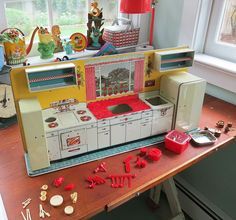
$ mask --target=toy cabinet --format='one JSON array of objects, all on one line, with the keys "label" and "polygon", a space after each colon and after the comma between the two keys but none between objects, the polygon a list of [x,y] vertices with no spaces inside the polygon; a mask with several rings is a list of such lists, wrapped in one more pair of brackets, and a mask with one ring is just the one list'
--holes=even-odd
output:
[{"label": "toy cabinet", "polygon": [[46,139],[48,150],[49,157],[50,161],[53,161],[61,159],[60,148],[61,145],[59,140],[59,136],[58,132],[52,132],[50,133],[46,133]]},{"label": "toy cabinet", "polygon": [[117,124],[111,125],[111,145],[115,145],[120,144],[125,142],[126,132],[125,125],[126,127],[125,123],[121,123]]},{"label": "toy cabinet", "polygon": [[38,67],[32,68],[28,68],[25,70],[28,86],[30,92],[37,92],[45,90],[49,90],[53,89],[66,87],[71,86],[75,86],[77,83],[76,73],[75,69],[75,65],[72,63],[68,63],[66,64],[59,64],[55,65]]},{"label": "toy cabinet", "polygon": [[21,99],[23,100],[19,100],[19,109],[23,127],[24,137],[27,148],[30,164],[32,170],[36,170],[44,168],[50,166],[48,152],[47,148],[45,135],[43,122],[41,105],[37,99]]},{"label": "toy cabinet", "polygon": [[190,49],[180,49],[178,50],[165,51],[155,52],[155,54],[154,67],[157,71],[162,72],[173,70],[181,68],[184,68],[192,66],[193,62],[194,55],[194,51]]},{"label": "toy cabinet", "polygon": [[102,120],[98,122],[98,146],[99,150],[100,148],[104,148],[110,146],[110,124],[109,120]]},{"label": "toy cabinet", "polygon": [[161,109],[157,109],[153,111],[152,128],[152,135],[155,135],[170,131],[172,126],[173,108],[173,106],[172,106]]},{"label": "toy cabinet", "polygon": [[88,151],[92,151],[97,149],[98,142],[97,139],[97,123],[93,123],[95,124],[87,125],[86,128],[86,133],[87,137],[86,135],[87,145]]}]

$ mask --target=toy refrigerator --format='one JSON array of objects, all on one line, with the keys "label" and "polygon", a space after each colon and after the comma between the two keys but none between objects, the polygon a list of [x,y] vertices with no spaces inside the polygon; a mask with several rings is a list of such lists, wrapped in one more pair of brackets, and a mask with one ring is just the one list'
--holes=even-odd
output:
[{"label": "toy refrigerator", "polygon": [[188,131],[197,128],[200,119],[202,107],[205,91],[206,85],[206,81],[189,73],[185,72],[173,73],[167,73],[161,77],[160,88],[160,95],[162,96],[174,104],[174,111],[172,128],[182,131]]}]

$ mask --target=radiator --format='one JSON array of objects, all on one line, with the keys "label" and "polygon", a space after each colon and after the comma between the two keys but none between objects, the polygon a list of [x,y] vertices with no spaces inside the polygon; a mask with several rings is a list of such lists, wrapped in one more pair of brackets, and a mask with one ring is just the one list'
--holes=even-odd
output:
[{"label": "radiator", "polygon": [[178,176],[174,177],[176,187],[178,192],[178,195],[182,210],[190,217],[194,220],[234,220],[218,207],[211,202],[192,186],[188,183],[182,178]]}]

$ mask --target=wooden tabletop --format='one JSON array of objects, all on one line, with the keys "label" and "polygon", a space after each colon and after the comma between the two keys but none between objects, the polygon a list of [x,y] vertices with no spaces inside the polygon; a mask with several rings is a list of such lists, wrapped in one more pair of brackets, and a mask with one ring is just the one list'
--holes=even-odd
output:
[{"label": "wooden tabletop", "polygon": [[[32,219],[39,219],[39,204],[41,203],[46,211],[51,214],[51,219],[86,219],[106,209],[110,210],[158,184],[170,177],[171,177],[197,162],[210,154],[223,147],[233,140],[236,135],[236,130],[231,131],[227,134],[223,134],[213,146],[197,147],[190,146],[182,154],[178,155],[166,150],[162,144],[157,147],[161,149],[163,154],[160,160],[156,162],[149,162],[145,168],[139,169],[134,167],[134,161],[139,151],[137,150],[127,153],[82,165],[33,178],[27,176],[23,154],[23,149],[18,126],[15,125],[7,129],[0,131],[0,193],[2,197],[9,220],[21,219],[22,202],[28,198],[33,199],[29,207],[31,213]],[[131,165],[131,174],[136,174],[136,178],[132,179],[131,189],[126,186],[123,188],[111,188],[108,178],[106,184],[97,186],[93,189],[89,189],[85,178],[93,174],[94,169],[103,161],[105,162],[108,170],[106,173],[99,173],[100,176],[105,177],[111,174],[124,174],[124,169],[122,161],[129,155],[134,156]],[[213,128],[218,120],[231,121],[235,127],[236,123],[236,106],[230,104],[206,95],[204,103],[200,125],[202,127],[208,126]],[[63,187],[55,188],[51,184],[54,179],[61,176],[65,177],[65,181],[64,185],[71,183],[76,185],[75,191],[77,191],[79,196],[78,201],[75,205],[75,213],[70,217],[65,216],[63,210],[66,205],[71,205],[70,196],[70,192],[64,191]],[[49,184],[48,194],[48,198],[56,194],[61,194],[65,200],[62,206],[55,208],[50,206],[48,201],[40,202],[39,198],[42,184]]]}]

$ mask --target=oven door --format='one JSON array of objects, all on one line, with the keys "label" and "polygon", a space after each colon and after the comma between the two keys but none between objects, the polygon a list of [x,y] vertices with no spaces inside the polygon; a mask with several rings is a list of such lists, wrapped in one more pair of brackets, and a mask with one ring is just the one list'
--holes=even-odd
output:
[{"label": "oven door", "polygon": [[70,154],[67,156],[71,155],[75,155],[81,153],[83,153],[87,151],[86,138],[86,132],[85,128],[81,129],[80,129],[68,131],[68,130],[64,132],[63,131],[60,133],[61,143],[61,151],[63,152],[67,152]]}]

